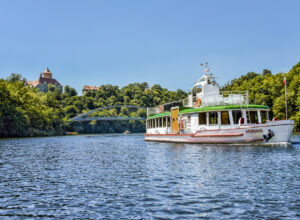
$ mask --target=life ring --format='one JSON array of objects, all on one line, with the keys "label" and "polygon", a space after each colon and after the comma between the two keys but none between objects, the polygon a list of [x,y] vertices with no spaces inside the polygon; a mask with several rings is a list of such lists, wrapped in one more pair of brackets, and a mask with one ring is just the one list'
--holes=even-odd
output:
[{"label": "life ring", "polygon": [[277,121],[279,120],[275,117],[271,120],[273,121]]},{"label": "life ring", "polygon": [[245,122],[245,120],[242,116],[239,120],[239,125],[243,125]]},{"label": "life ring", "polygon": [[184,125],[183,120],[180,120],[179,125],[179,129],[181,132],[184,128]]},{"label": "life ring", "polygon": [[196,106],[199,107],[200,107],[202,102],[200,98],[197,98],[196,101]]}]

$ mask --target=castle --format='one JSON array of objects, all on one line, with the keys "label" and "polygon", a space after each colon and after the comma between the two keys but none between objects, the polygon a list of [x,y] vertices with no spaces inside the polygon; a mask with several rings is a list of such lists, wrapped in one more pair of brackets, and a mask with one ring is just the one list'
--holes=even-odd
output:
[{"label": "castle", "polygon": [[27,81],[27,84],[32,87],[37,88],[41,91],[43,92],[47,92],[48,90],[48,85],[51,84],[60,89],[58,90],[61,92],[63,91],[63,87],[56,79],[52,78],[52,73],[47,67],[44,72],[40,74],[40,76],[38,80],[34,81]]}]

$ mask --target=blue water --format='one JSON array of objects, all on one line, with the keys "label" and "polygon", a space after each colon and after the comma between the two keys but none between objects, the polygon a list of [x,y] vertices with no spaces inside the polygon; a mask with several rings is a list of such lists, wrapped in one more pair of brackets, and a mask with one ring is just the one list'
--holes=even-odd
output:
[{"label": "blue water", "polygon": [[300,136],[293,135],[292,140],[292,146],[267,146],[193,145],[144,142],[143,135],[82,135],[76,136],[0,140],[0,219],[7,218],[17,219],[21,218],[70,219],[78,218],[107,219],[194,219],[202,218],[215,219],[254,219],[263,218],[286,219],[300,219]]}]

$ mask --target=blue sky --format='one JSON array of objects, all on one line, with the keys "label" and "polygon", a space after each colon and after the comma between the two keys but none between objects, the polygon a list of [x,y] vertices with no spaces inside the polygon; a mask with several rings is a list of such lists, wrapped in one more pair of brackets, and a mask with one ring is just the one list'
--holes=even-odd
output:
[{"label": "blue sky", "polygon": [[235,0],[220,0],[174,1],[160,0],[156,1],[136,0],[105,1],[97,0],[76,1],[8,0],[2,0],[0,6],[0,78],[5,78],[13,72],[20,73],[29,80],[36,80],[41,72],[48,66],[53,73],[53,77],[64,85],[70,85],[80,92],[84,85],[95,85],[110,84],[122,86],[135,82],[148,82],[150,86],[157,83],[170,90],[182,89],[187,91],[203,73],[203,69],[198,65],[204,61],[208,61],[212,72],[218,77],[218,83],[223,84],[248,72],[260,72],[266,68],[275,73],[287,71],[300,60],[300,1],[284,0],[280,1],[272,0]]}]

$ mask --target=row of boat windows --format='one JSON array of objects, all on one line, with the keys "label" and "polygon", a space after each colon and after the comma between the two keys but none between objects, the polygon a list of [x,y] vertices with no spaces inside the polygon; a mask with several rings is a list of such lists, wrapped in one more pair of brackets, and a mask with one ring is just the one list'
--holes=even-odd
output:
[{"label": "row of boat windows", "polygon": [[170,124],[170,117],[166,116],[168,117],[165,117],[158,118],[147,120],[148,125],[147,123],[148,128],[164,127],[168,127],[172,126]]},{"label": "row of boat windows", "polygon": [[[209,124],[210,125],[214,125],[218,124],[218,112],[202,112],[204,113],[199,113],[199,125],[205,125]],[[258,112],[256,111],[246,111],[247,117],[247,122],[250,123],[259,123],[258,116]],[[230,121],[229,112],[227,111],[221,111],[220,125],[230,125]],[[239,119],[242,118],[242,112],[239,110],[230,111],[232,112],[233,123],[235,124],[239,124]],[[261,119],[261,123],[265,123],[267,120],[267,111],[260,111]]]},{"label": "row of boat windows", "polygon": [[[219,118],[218,116],[218,112],[200,112],[198,116],[199,125],[217,125],[218,123]],[[163,117],[147,120],[147,124],[148,128],[165,127],[170,127],[170,116],[165,116],[167,117]],[[258,111],[246,111],[247,117],[247,119],[243,119],[249,123],[259,123],[258,116]],[[220,114],[220,124],[223,125],[230,125],[230,118],[229,116],[230,112],[228,111],[221,111]],[[233,110],[232,113],[233,124],[239,124],[239,121],[242,116],[242,112],[239,110]],[[261,121],[261,123],[265,123],[268,119],[267,117],[268,117],[267,111],[260,111]]]}]

